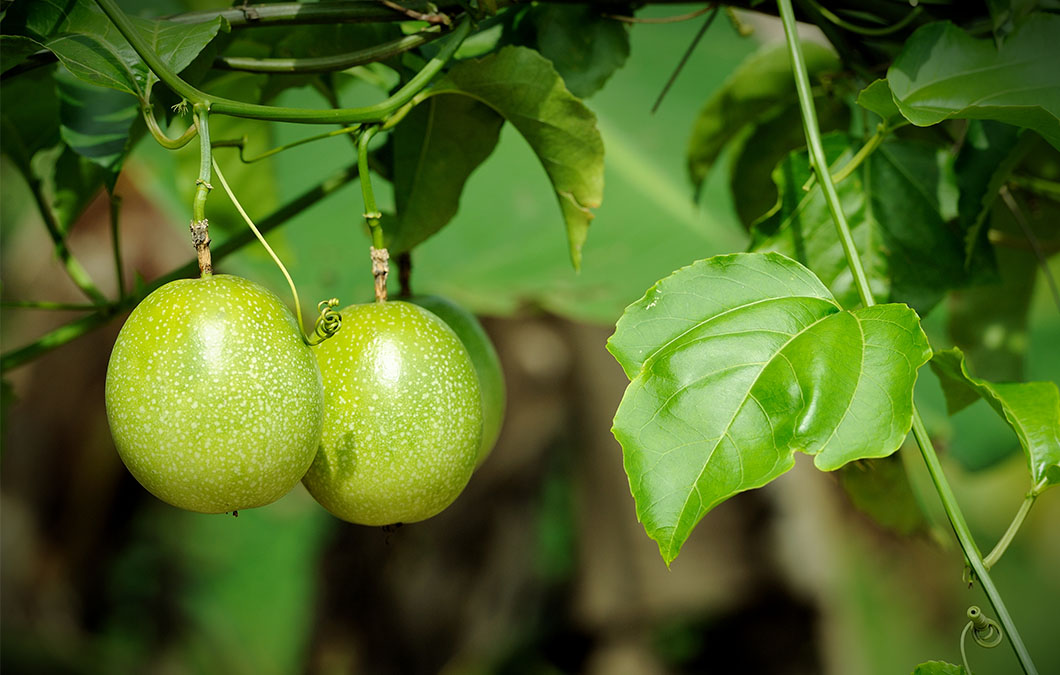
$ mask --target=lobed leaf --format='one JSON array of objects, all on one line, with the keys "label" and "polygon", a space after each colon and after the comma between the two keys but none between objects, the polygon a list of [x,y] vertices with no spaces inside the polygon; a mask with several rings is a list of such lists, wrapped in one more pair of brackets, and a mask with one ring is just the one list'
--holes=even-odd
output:
[{"label": "lobed leaf", "polygon": [[958,412],[980,398],[986,401],[1014,431],[1026,455],[1033,485],[1048,487],[1060,483],[1060,392],[1055,382],[992,383],[971,375],[963,354],[958,347],[934,353],[930,365],[941,381],[950,414]]},{"label": "lobed leaf", "polygon": [[582,102],[568,91],[552,64],[533,49],[509,46],[484,58],[462,62],[453,68],[431,91],[429,95],[460,94],[473,98],[491,108],[514,126],[529,144],[541,162],[557,195],[567,228],[570,257],[576,269],[580,266],[582,246],[587,236],[590,222],[594,217],[592,210],[601,204],[603,188],[603,143],[596,125],[596,117]]},{"label": "lobed leaf", "polygon": [[641,300],[627,308],[607,346],[632,380],[616,413],[613,432],[620,443],[639,519],[669,565],[694,527],[715,505],[739,492],[764,485],[793,467],[795,450],[814,455],[817,468],[831,471],[853,460],[890,455],[899,447],[911,426],[912,390],[918,369],[930,358],[930,349],[915,312],[901,305],[880,305],[851,312],[843,311],[821,282],[806,268],[778,254],[749,253],[718,256],[692,264],[657,283]]},{"label": "lobed leaf", "polygon": [[997,49],[991,39],[975,39],[949,21],[924,25],[912,34],[889,69],[887,79],[901,113],[914,125],[927,126],[952,118],[991,119],[1035,130],[1055,147],[1060,149],[1060,70],[1055,65],[1060,62],[1060,16],[1038,12],[1030,16]]}]

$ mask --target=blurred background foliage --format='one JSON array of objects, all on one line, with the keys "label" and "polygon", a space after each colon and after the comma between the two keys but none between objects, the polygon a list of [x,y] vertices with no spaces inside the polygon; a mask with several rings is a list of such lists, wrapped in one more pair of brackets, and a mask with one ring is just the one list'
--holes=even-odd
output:
[{"label": "blurred background foliage", "polygon": [[[749,214],[734,207],[732,193],[768,204],[775,198],[768,185],[731,184],[735,162],[724,152],[695,199],[686,171],[686,146],[696,115],[710,95],[777,28],[753,17],[754,37],[740,37],[727,21],[717,20],[654,116],[650,106],[698,27],[698,22],[632,26],[628,61],[586,102],[596,112],[606,148],[606,197],[591,228],[580,275],[570,267],[562,220],[546,177],[524,141],[507,126],[492,157],[470,177],[454,222],[414,251],[414,289],[448,296],[484,316],[508,374],[509,412],[499,444],[455,505],[435,519],[390,531],[347,525],[329,516],[300,488],[274,505],[228,517],[184,513],[152,499],[124,470],[111,444],[103,407],[103,377],[120,320],[4,376],[0,667],[11,673],[679,673],[902,674],[933,657],[957,662],[964,607],[986,600],[960,583],[961,563],[925,477],[905,488],[901,461],[922,468],[916,455],[823,475],[804,463],[769,487],[733,498],[706,517],[669,571],[636,521],[618,446],[608,431],[626,380],[603,346],[623,308],[669,271],[710,255],[747,248]],[[982,402],[949,419],[937,381],[925,370],[917,387],[923,412],[982,547],[1002,534],[1028,485],[1016,440]],[[118,181],[126,272],[150,280],[189,259],[186,227],[197,149],[170,152],[148,141],[136,145]],[[371,298],[360,193],[349,184],[269,235],[308,303],[336,295],[346,304]],[[995,575],[1041,672],[1060,672],[1054,613],[1060,597],[1060,497],[1049,491],[1039,500]],[[5,155],[0,181],[3,298],[77,301],[81,298],[56,261],[24,180]],[[260,217],[353,162],[353,145],[339,138],[294,149],[261,163],[241,165],[234,150],[217,150],[218,161],[253,216]],[[1060,380],[1060,317],[1027,251],[1000,248],[1002,285],[1035,286],[1026,316],[1015,308],[1016,356],[1000,364],[970,352],[973,363],[1024,379]],[[936,348],[982,335],[976,293],[1005,310],[1013,298],[996,282],[951,294],[924,321]],[[106,198],[98,197],[74,225],[68,243],[106,293],[114,291]],[[329,103],[306,82],[228,73],[249,100],[265,96],[287,105],[325,106]],[[4,307],[0,329],[5,352],[78,315]],[[302,138],[306,129],[216,117],[214,139],[249,136],[254,151]],[[287,297],[281,276],[256,244],[222,261],[220,270],[254,278]],[[217,242],[242,228],[224,195],[215,190],[208,207]],[[1011,651],[969,648],[973,668],[982,673],[1015,672]],[[210,2],[139,2],[146,16],[206,7]],[[789,113],[781,127],[773,119],[761,129],[782,146],[800,121]],[[342,101],[360,101],[371,86],[349,77],[340,90]],[[386,182],[376,181],[383,210],[394,204]],[[638,16],[674,15],[680,7],[654,7]],[[740,141],[769,153],[768,136]],[[929,519],[914,505],[919,493]]]}]

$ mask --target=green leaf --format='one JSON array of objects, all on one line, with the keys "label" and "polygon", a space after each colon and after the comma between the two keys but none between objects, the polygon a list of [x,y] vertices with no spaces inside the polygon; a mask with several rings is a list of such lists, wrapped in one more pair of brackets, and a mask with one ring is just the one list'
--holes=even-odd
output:
[{"label": "green leaf", "polygon": [[[782,43],[765,47],[750,56],[729,76],[724,85],[711,96],[696,118],[688,145],[688,171],[697,192],[723,149],[745,126],[779,107],[785,107],[796,99],[796,91],[787,49]],[[816,43],[804,42],[802,46],[809,76],[814,77],[839,68],[839,59],[832,51]],[[791,124],[799,126],[797,117],[792,117]]]},{"label": "green leaf", "polygon": [[998,49],[990,39],[975,39],[950,22],[931,23],[918,29],[908,40],[888,71],[888,81],[900,111],[914,125],[927,126],[952,118],[991,119],[1035,130],[1055,147],[1060,148],[1060,71],[1055,64],[1060,62],[1060,15],[1034,14],[1021,24]]},{"label": "green leaf", "polygon": [[44,48],[40,43],[28,37],[17,35],[0,35],[0,73],[4,73],[21,64],[31,55]]},{"label": "green leaf", "polygon": [[918,368],[930,358],[930,348],[914,311],[899,305],[879,305],[850,312],[842,310],[822,283],[808,269],[780,255],[751,253],[719,256],[695,263],[660,281],[622,316],[607,346],[632,380],[616,413],[613,432],[623,447],[624,463],[641,522],[669,565],[696,524],[714,506],[735,494],[768,483],[794,466],[794,451],[815,455],[815,465],[822,470],[834,470],[853,460],[890,455],[899,447],[911,426],[912,392]]},{"label": "green leaf", "polygon": [[60,133],[64,142],[77,153],[97,164],[105,170],[108,188],[113,188],[127,153],[132,143],[131,130],[133,124],[140,116],[139,104],[136,98],[121,92],[89,85],[82,79],[75,77],[65,68],[59,68],[55,74],[55,81],[60,101]]},{"label": "green leaf", "polygon": [[[61,3],[55,0],[19,4],[17,17],[12,17],[29,36],[41,42],[74,74],[91,84],[112,88],[148,100],[157,78],[92,0],[76,0]],[[169,67],[178,72],[190,64],[203,48],[212,41],[220,30],[228,31],[228,23],[219,17],[211,22],[187,24],[130,17],[149,46]]]},{"label": "green leaf", "polygon": [[930,661],[917,665],[911,675],[968,675],[968,672],[963,665],[957,665],[941,661]]},{"label": "green leaf", "polygon": [[900,112],[894,100],[889,85],[885,79],[877,79],[859,93],[856,100],[858,105],[876,114],[885,122],[900,116]]},{"label": "green leaf", "polygon": [[398,218],[395,223],[386,225],[387,245],[392,254],[409,250],[445,226],[456,213],[464,185],[470,175],[490,154],[496,145],[504,119],[487,106],[472,98],[461,96],[446,95],[431,97],[413,109],[394,130],[393,180]]},{"label": "green leaf", "polygon": [[431,91],[431,95],[451,93],[469,96],[490,107],[513,125],[529,144],[543,165],[556,193],[566,223],[570,256],[575,268],[580,268],[582,246],[587,236],[590,222],[594,216],[591,210],[601,204],[603,189],[603,145],[594,114],[566,89],[562,79],[549,61],[533,50],[521,47],[506,47],[500,51],[478,60],[465,61],[457,65]]},{"label": "green leaf", "polygon": [[536,28],[536,49],[551,61],[571,92],[579,98],[587,98],[600,89],[611,75],[625,64],[630,52],[628,29],[624,24],[601,14],[601,9],[587,5],[570,5],[545,4],[532,7],[527,18]]},{"label": "green leaf", "polygon": [[[946,225],[955,210],[956,193],[947,153],[931,146],[892,138],[881,145],[857,170],[836,187],[875,296],[893,302],[906,302],[924,314],[941,299],[946,289],[961,286],[966,280],[963,240]],[[753,250],[777,251],[798,260],[814,271],[828,286],[843,306],[852,307],[860,301],[823,194],[816,184],[808,193],[801,188],[812,174],[806,152],[792,155],[773,172],[781,197],[772,211],[754,226]],[[822,139],[830,167],[845,165],[856,150],[842,134],[829,134]]]},{"label": "green leaf", "polygon": [[886,458],[870,459],[849,463],[838,470],[841,485],[855,507],[886,528],[903,535],[910,535],[925,528],[926,521],[911,487],[901,459],[897,454]]},{"label": "green leaf", "polygon": [[941,381],[950,414],[958,412],[981,397],[1000,415],[1016,434],[1027,456],[1033,484],[1037,486],[1044,482],[1046,487],[1060,483],[1060,392],[1055,382],[992,383],[973,376],[969,371],[962,352],[955,348],[934,353],[930,365]]},{"label": "green leaf", "polygon": [[38,153],[33,162],[33,173],[40,179],[45,197],[55,217],[61,232],[65,234],[104,185],[106,173],[103,168],[82,156],[65,144],[60,143],[53,147]]}]

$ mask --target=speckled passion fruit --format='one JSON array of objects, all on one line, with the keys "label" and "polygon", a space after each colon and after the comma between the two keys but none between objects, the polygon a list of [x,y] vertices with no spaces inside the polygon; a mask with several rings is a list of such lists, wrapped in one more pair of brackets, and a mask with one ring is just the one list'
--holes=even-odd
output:
[{"label": "speckled passion fruit", "polygon": [[353,305],[342,310],[342,330],[314,349],[325,386],[325,422],[320,450],[303,482],[315,499],[338,518],[363,525],[383,525],[421,521],[438,513],[451,504],[464,489],[474,469],[482,434],[482,411],[477,377],[468,353],[454,332],[431,312],[402,301]]},{"label": "speckled passion fruit", "polygon": [[323,391],[319,371],[290,311],[269,290],[240,277],[217,275],[171,282],[150,294],[129,316],[114,345],[106,377],[106,407],[112,435],[123,462],[142,485],[160,499],[180,508],[207,513],[220,513],[266,505],[287,493],[307,471],[318,448],[323,418]]},{"label": "speckled passion fruit", "polygon": [[443,320],[457,335],[467,350],[477,374],[480,387],[483,411],[483,427],[482,440],[475,466],[481,465],[492,450],[501,431],[506,405],[506,392],[504,376],[498,355],[487,333],[474,315],[455,303],[445,298],[433,295],[422,295],[409,297],[409,301],[430,311]]}]

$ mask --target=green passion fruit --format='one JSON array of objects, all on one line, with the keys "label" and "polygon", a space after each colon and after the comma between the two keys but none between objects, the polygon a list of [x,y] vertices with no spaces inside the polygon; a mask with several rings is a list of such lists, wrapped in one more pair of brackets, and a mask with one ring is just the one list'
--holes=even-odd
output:
[{"label": "green passion fruit", "polygon": [[333,514],[346,521],[367,525],[385,525],[421,521],[440,512],[452,503],[464,489],[474,469],[482,438],[482,410],[478,380],[470,356],[458,337],[441,319],[421,307],[401,301],[353,305],[342,310],[342,330],[313,349],[325,384],[325,419],[320,451],[302,482],[316,500]]},{"label": "green passion fruit", "polygon": [[108,420],[119,455],[134,477],[155,496],[177,507],[204,513],[221,513],[265,505],[285,495],[306,473],[318,449],[323,417],[323,389],[318,367],[291,313],[275,295],[259,285],[237,276],[217,275],[171,282],[151,293],[129,316],[115,343],[108,366],[105,395]]},{"label": "green passion fruit", "polygon": [[448,299],[431,295],[409,297],[408,301],[428,310],[443,320],[457,335],[468,352],[479,380],[483,411],[483,425],[482,440],[475,466],[481,465],[492,450],[500,434],[506,406],[506,392],[504,376],[498,355],[487,333],[474,315]]}]

